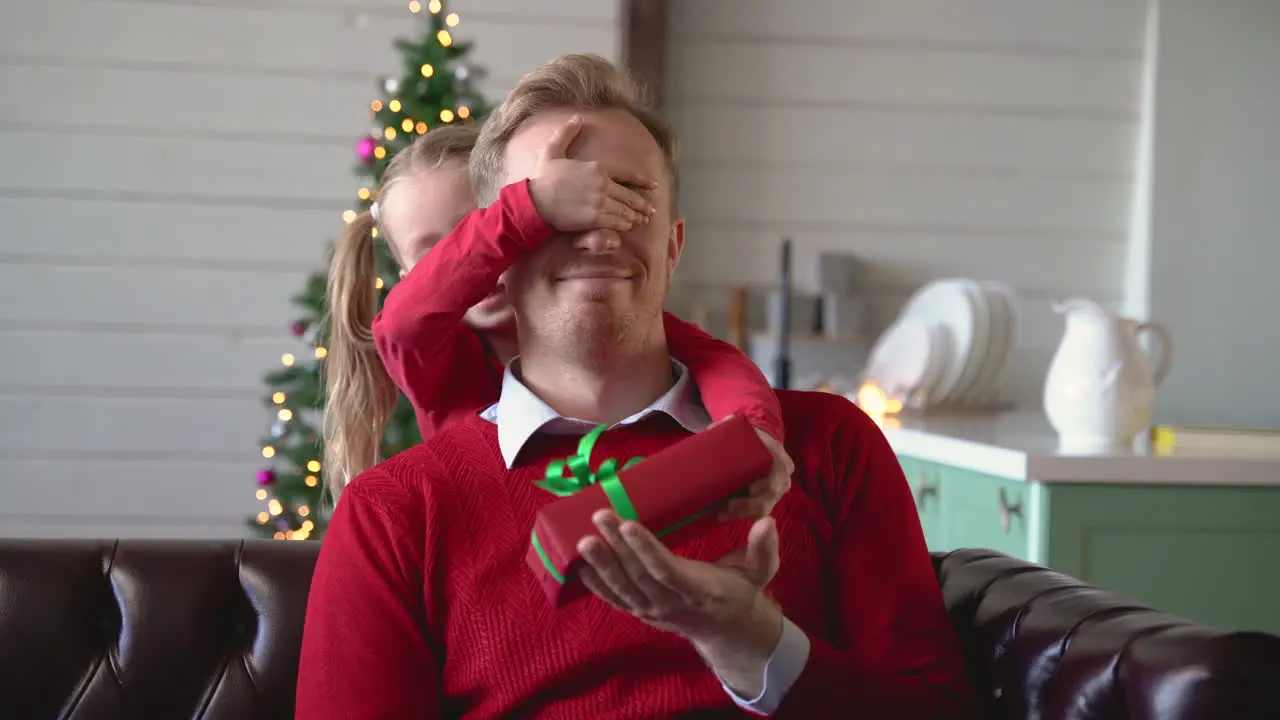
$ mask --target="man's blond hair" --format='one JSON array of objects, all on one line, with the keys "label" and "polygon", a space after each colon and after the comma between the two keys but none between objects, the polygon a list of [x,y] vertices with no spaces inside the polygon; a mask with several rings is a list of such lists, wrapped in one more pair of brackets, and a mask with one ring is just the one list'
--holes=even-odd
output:
[{"label": "man's blond hair", "polygon": [[646,93],[627,73],[602,57],[592,54],[568,54],[551,60],[523,77],[503,102],[488,115],[483,124],[470,161],[471,182],[479,207],[486,207],[494,203],[504,183],[504,163],[506,147],[513,136],[535,115],[548,110],[563,109],[582,111],[617,109],[628,112],[643,124],[662,151],[672,185],[671,198],[675,200],[677,183],[678,139],[672,127],[652,106]]}]

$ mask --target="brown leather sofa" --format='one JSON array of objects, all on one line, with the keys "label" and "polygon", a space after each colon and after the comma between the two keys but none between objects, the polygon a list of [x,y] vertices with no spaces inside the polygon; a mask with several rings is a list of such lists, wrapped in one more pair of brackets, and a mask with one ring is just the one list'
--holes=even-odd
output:
[{"label": "brown leather sofa", "polygon": [[[0,541],[0,718],[86,720],[191,718],[216,720],[293,718],[294,689],[306,597],[318,547],[306,542]],[[1045,569],[991,551],[965,550],[934,556],[939,580],[968,657],[970,672],[992,718],[1089,719],[1133,718],[1249,720],[1280,717],[1280,638],[1259,634],[1225,632],[1185,622]]]}]

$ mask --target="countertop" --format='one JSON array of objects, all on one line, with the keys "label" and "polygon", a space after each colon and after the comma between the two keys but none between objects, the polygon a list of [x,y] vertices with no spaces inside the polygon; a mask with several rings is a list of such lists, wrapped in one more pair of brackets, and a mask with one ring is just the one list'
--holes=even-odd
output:
[{"label": "countertop", "polygon": [[1007,478],[1047,483],[1097,483],[1280,487],[1280,454],[1256,455],[1191,453],[1155,454],[1148,450],[1145,436],[1139,439],[1132,450],[1099,455],[1064,454],[1057,449],[1057,437],[1041,413],[1017,410],[988,415],[916,416],[886,417],[877,421],[897,454]]}]

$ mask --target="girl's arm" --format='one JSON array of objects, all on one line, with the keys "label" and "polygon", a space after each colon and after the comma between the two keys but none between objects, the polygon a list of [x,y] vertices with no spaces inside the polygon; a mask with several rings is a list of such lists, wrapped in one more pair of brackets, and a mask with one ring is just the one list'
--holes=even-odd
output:
[{"label": "girl's arm", "polygon": [[555,231],[539,214],[530,195],[529,180],[504,186],[495,205],[469,213],[450,234],[436,244],[390,292],[373,325],[374,342],[389,375],[416,409],[424,439],[438,432],[455,412],[481,408],[497,400],[501,381],[491,375],[492,363],[479,337],[462,323],[464,313],[494,290],[500,276],[518,259],[550,238]]},{"label": "girl's arm", "polygon": [[743,353],[733,345],[713,337],[668,312],[663,315],[670,354],[687,366],[708,412],[714,421],[736,414],[745,415],[755,427],[768,433],[780,442],[784,441],[784,431],[778,402],[775,393],[758,367]]}]

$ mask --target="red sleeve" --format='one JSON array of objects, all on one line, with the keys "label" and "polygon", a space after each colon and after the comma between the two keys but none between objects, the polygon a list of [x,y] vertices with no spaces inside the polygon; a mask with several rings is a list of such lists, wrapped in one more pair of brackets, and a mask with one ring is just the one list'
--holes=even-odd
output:
[{"label": "red sleeve", "polygon": [[465,311],[485,298],[495,287],[499,278],[520,256],[544,243],[555,231],[538,215],[525,180],[505,186],[493,206],[471,212],[450,234],[435,245],[389,293],[373,324],[374,343],[389,374],[415,407],[424,439],[436,434],[456,412],[481,408],[497,401],[500,384],[492,375],[492,363],[479,337],[461,322]]},{"label": "red sleeve", "polygon": [[411,519],[422,501],[376,469],[362,474],[344,490],[323,541],[308,600],[297,684],[297,717],[354,720],[381,718],[422,718],[428,720],[440,717],[440,648],[432,642],[424,599],[425,543],[429,541],[423,521]]},{"label": "red sleeve", "polygon": [[876,425],[856,407],[841,398],[831,397],[829,405],[812,414],[830,416],[833,409],[844,417],[829,443],[806,443],[809,449],[829,455],[830,473],[812,488],[831,510],[834,607],[839,610],[834,638],[810,636],[811,652],[805,668],[774,714],[783,720],[819,717],[838,707],[850,717],[899,717],[917,720],[974,718],[978,716],[958,640],[948,616],[910,490],[893,450]]},{"label": "red sleeve", "polygon": [[745,415],[754,426],[783,441],[784,430],[777,398],[760,369],[739,349],[704,332],[696,326],[682,320],[667,311],[664,315],[665,330],[671,355],[687,366],[704,404],[714,421],[736,414]]}]

